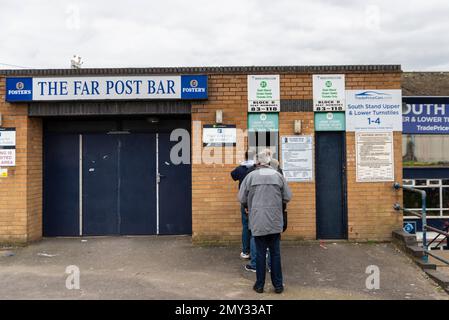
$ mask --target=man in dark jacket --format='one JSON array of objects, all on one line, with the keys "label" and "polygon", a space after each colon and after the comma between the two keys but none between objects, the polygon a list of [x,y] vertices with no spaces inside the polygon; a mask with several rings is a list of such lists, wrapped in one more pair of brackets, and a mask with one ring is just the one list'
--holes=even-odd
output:
[{"label": "man in dark jacket", "polygon": [[[239,256],[243,259],[250,259],[250,243],[251,235],[248,226],[248,216],[245,211],[244,205],[241,205],[242,233],[242,251]],[[237,167],[231,172],[231,176],[234,181],[239,181],[239,189],[242,182],[249,172],[255,169],[255,162],[252,160],[248,160],[248,152],[245,152],[245,160]]]}]

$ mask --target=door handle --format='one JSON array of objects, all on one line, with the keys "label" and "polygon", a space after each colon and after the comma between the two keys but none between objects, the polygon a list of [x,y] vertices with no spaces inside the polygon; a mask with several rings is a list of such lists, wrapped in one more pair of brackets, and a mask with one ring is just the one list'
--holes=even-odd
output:
[{"label": "door handle", "polygon": [[163,175],[159,173],[158,172],[156,179],[158,184],[159,182],[160,184],[161,178],[165,178],[165,175]]}]

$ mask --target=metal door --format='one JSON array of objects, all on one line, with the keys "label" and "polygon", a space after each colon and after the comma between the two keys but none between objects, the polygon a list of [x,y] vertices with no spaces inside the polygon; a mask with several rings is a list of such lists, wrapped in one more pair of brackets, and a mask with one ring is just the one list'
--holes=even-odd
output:
[{"label": "metal door", "polygon": [[43,191],[43,236],[75,236],[79,234],[79,215],[80,211],[79,204],[79,163],[80,155],[79,134],[45,133],[44,137],[43,172]]},{"label": "metal door", "polygon": [[[178,164],[170,158],[172,147],[178,143],[178,141],[170,141],[170,133],[160,133],[158,136],[158,154],[159,186],[159,234],[192,234],[192,215],[191,210],[192,206],[191,199],[191,175],[190,154],[186,155],[189,160],[189,163],[182,163]],[[190,153],[185,147],[182,151]],[[179,150],[176,147],[175,151]],[[174,156],[181,156],[179,154]]]},{"label": "metal door", "polygon": [[119,196],[119,226],[120,234],[125,235],[148,235],[157,233],[156,218],[156,149],[155,134],[133,133],[135,134],[126,134],[118,136],[119,168],[119,178],[118,182]]},{"label": "metal door", "polygon": [[82,224],[83,226],[82,235],[115,235],[119,234],[119,220],[118,199],[119,195],[118,180],[119,177],[118,140],[116,135],[100,134],[82,134],[82,141],[83,150],[82,161],[82,170],[83,174],[82,179]]},{"label": "metal door", "polygon": [[345,142],[344,132],[316,132],[316,161],[316,205],[317,239],[347,239],[346,185],[345,170]]}]

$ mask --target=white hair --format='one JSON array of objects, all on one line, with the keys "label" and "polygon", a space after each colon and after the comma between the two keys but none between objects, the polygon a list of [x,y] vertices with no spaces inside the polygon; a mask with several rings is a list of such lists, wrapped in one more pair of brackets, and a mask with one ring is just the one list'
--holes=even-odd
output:
[{"label": "white hair", "polygon": [[267,150],[265,150],[261,152],[257,155],[257,164],[264,165],[269,165],[272,159],[270,153],[267,152]]}]

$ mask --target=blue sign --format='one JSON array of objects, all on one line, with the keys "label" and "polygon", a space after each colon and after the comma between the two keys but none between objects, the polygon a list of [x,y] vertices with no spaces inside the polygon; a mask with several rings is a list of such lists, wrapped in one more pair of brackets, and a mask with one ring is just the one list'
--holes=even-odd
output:
[{"label": "blue sign", "polygon": [[171,99],[196,100],[208,98],[208,75],[180,75],[142,76],[124,76],[91,76],[79,77],[9,78],[6,79],[6,101],[12,102],[27,101],[100,100],[122,100],[145,99],[149,100],[156,99]]},{"label": "blue sign", "polygon": [[33,87],[32,78],[6,78],[6,101],[14,102],[15,101],[32,101],[32,89]]},{"label": "blue sign", "polygon": [[189,100],[200,99],[207,99],[208,95],[208,90],[207,75],[181,75],[181,99]]},{"label": "blue sign", "polygon": [[403,133],[408,134],[449,134],[449,100],[445,102],[439,101],[433,101],[430,97],[426,102],[424,98],[419,101],[408,101],[404,99],[405,103],[403,107]]},{"label": "blue sign", "polygon": [[416,234],[416,222],[412,221],[410,222],[404,222],[403,225],[403,230],[408,233],[412,234]]}]

